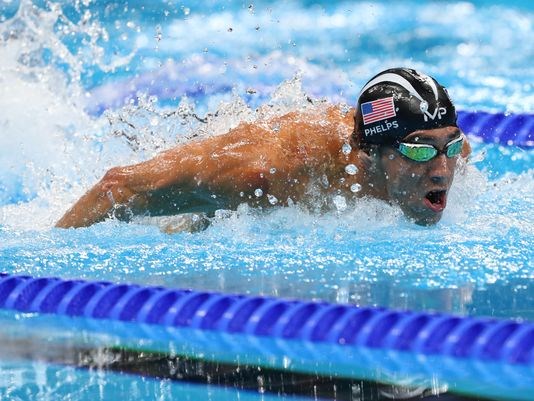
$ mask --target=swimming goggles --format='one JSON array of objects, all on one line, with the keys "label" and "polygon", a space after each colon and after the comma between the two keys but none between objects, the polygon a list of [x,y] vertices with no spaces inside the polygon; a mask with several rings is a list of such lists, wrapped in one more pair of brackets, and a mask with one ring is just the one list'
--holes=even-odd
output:
[{"label": "swimming goggles", "polygon": [[445,146],[444,150],[438,150],[435,146],[428,144],[417,144],[400,142],[397,149],[404,156],[411,160],[419,162],[426,162],[441,154],[445,154],[449,158],[455,157],[461,153],[463,145],[463,134],[461,136],[451,141]]}]

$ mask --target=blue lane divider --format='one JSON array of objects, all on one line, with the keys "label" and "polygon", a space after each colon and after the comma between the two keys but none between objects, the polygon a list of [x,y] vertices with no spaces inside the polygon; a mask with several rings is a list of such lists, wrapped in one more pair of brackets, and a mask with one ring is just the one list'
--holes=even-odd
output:
[{"label": "blue lane divider", "polygon": [[324,303],[195,291],[78,280],[64,280],[57,278],[33,278],[29,276],[16,276],[2,273],[0,277],[0,308],[29,312],[49,313],[171,326],[305,341],[334,343],[344,346],[353,345],[379,349],[400,350],[423,354],[496,361],[512,364],[534,364],[534,322],[528,322],[405,311]]},{"label": "blue lane divider", "polygon": [[458,111],[458,125],[466,134],[478,137],[486,142],[497,143],[503,145],[513,145],[523,147],[534,147],[534,114],[508,114],[500,113],[478,112]]}]

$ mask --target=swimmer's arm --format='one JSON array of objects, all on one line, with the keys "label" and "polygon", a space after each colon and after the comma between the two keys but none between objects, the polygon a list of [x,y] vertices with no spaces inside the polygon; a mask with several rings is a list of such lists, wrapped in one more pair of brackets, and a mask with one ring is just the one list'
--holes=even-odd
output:
[{"label": "swimmer's arm", "polygon": [[[147,193],[172,186],[187,189],[203,188],[214,193],[231,194],[239,193],[245,187],[249,188],[256,187],[262,188],[265,184],[261,182],[261,174],[257,172],[249,158],[260,150],[261,143],[247,144],[245,139],[250,137],[250,127],[242,126],[232,134],[219,136],[211,139],[180,146],[164,152],[149,160],[135,165],[111,168],[99,182],[77,201],[55,225],[60,228],[85,227],[101,221],[108,217],[114,206],[124,204],[141,210],[148,200]],[[239,146],[239,152],[224,152],[225,147],[233,146],[237,143],[246,143]]]},{"label": "swimmer's arm", "polygon": [[55,226],[59,228],[71,228],[86,227],[105,219],[115,205],[128,203],[134,199],[138,195],[124,184],[124,175],[121,167],[116,167],[108,171],[101,180],[80,198],[60,219]]}]

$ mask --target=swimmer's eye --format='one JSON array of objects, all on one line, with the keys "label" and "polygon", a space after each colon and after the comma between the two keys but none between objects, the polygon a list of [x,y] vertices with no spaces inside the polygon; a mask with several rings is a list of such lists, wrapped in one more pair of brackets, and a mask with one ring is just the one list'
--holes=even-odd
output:
[{"label": "swimmer's eye", "polygon": [[430,160],[442,153],[444,153],[450,158],[457,156],[461,153],[463,145],[463,136],[461,136],[448,143],[443,151],[439,150],[434,146],[429,144],[423,144],[405,143],[403,142],[399,143],[397,148],[400,153],[411,160],[419,162],[425,162]]}]

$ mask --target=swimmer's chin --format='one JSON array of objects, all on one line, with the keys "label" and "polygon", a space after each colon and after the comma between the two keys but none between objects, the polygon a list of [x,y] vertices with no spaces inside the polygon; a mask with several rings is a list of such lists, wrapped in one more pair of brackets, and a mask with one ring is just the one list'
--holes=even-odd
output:
[{"label": "swimmer's chin", "polygon": [[432,226],[437,224],[441,220],[442,216],[442,212],[423,213],[419,212],[415,212],[412,210],[406,210],[402,208],[405,216],[411,221],[416,224],[420,226]]},{"label": "swimmer's chin", "polygon": [[432,226],[437,224],[441,219],[441,213],[437,216],[431,218],[427,217],[418,219],[411,219],[413,220],[415,224],[422,226]]}]

